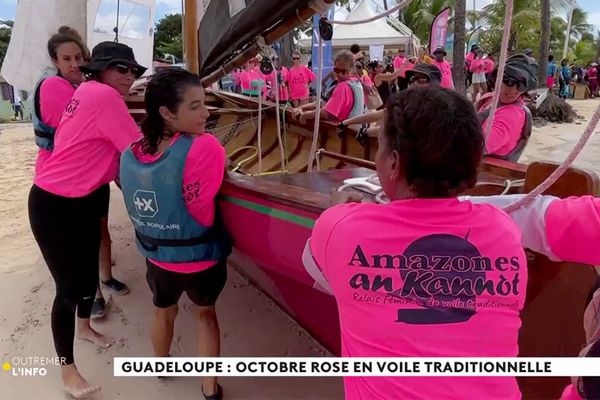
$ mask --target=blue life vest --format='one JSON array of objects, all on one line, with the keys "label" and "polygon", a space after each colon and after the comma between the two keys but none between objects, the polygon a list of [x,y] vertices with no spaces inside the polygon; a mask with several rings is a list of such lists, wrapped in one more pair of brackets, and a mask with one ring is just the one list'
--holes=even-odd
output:
[{"label": "blue life vest", "polygon": [[52,127],[42,122],[40,102],[40,89],[42,84],[47,77],[42,77],[35,86],[34,93],[34,104],[32,116],[35,138],[35,142],[38,147],[45,150],[52,151],[54,146],[54,138],[56,130],[56,127]]},{"label": "blue life vest", "polygon": [[361,115],[365,114],[365,99],[364,90],[361,82],[357,80],[352,79],[345,81],[350,87],[352,89],[354,102],[350,113],[347,118],[352,118]]},{"label": "blue life vest", "polygon": [[212,226],[204,226],[198,223],[188,211],[182,193],[184,164],[193,142],[193,137],[181,135],[162,155],[156,162],[142,163],[137,160],[130,147],[121,155],[120,180],[127,210],[135,229],[137,247],[145,257],[158,261],[175,263],[201,261],[222,261],[231,253],[231,241],[222,224],[218,210],[215,210],[215,221]]}]

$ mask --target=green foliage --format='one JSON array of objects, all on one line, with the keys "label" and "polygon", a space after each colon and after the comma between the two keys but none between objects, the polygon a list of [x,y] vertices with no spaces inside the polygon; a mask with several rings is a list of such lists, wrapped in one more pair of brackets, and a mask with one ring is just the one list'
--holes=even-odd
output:
[{"label": "green foliage", "polygon": [[170,54],[181,60],[183,57],[182,22],[182,14],[168,14],[159,21],[156,25],[156,29],[154,37],[154,53],[155,57],[165,58],[165,54]]},{"label": "green foliage", "polygon": [[0,21],[0,65],[2,64],[5,57],[10,40],[13,25],[13,21]]}]

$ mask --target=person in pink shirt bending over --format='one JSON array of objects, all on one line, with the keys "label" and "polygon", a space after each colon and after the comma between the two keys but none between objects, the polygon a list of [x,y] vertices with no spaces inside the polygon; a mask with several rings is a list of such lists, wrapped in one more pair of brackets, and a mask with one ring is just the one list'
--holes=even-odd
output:
[{"label": "person in pink shirt bending over", "polygon": [[[365,113],[365,93],[362,84],[354,72],[354,60],[351,52],[347,51],[340,51],[335,58],[333,71],[338,82],[333,91],[331,96],[325,105],[320,111],[320,118],[326,121],[339,122]],[[294,112],[294,117],[298,119],[303,123],[310,119],[314,119],[316,114],[316,103],[311,103],[297,108]]]},{"label": "person in pink shirt bending over", "polygon": [[449,89],[454,89],[454,85],[452,77],[452,67],[450,63],[444,59],[447,53],[442,47],[438,47],[433,54],[435,58],[433,64],[439,68],[442,74],[442,80],[441,87]]},{"label": "person in pink shirt bending over", "polygon": [[288,80],[290,95],[290,99],[294,107],[307,104],[309,97],[309,84],[316,79],[316,75],[306,66],[301,64],[301,56],[298,52],[294,52],[292,56],[293,64],[288,73]]},{"label": "person in pink shirt bending over", "polygon": [[[335,296],[339,312],[343,357],[516,357],[518,353],[518,337],[521,324],[519,313],[525,302],[527,275],[527,262],[518,228],[504,212],[490,205],[481,205],[457,199],[461,192],[475,185],[484,144],[481,126],[470,102],[458,93],[435,86],[410,88],[390,98],[375,160],[378,177],[390,204],[361,203],[341,204],[328,209],[317,219],[303,257],[306,268],[318,285]],[[517,380],[511,377],[348,377],[344,379],[346,399],[521,399]],[[333,203],[355,200],[351,193],[334,194]]]},{"label": "person in pink shirt bending over", "polygon": [[244,70],[240,73],[239,77],[242,94],[252,97],[259,97],[263,92],[266,88],[264,78],[257,68],[258,61],[255,57],[246,63]]},{"label": "person in pink shirt bending over", "polygon": [[29,220],[34,237],[56,284],[56,294],[51,313],[51,324],[55,347],[61,362],[63,388],[74,397],[83,397],[99,390],[99,386],[92,386],[80,375],[74,362],[73,347],[75,332],[75,316],[77,312],[77,337],[106,349],[116,341],[97,332],[90,327],[90,316],[98,283],[99,255],[101,236],[101,220],[105,203],[103,187],[117,177],[119,154],[140,137],[139,129],[130,115],[123,98],[129,91],[136,77],[140,77],[146,69],[136,62],[132,49],[122,43],[104,42],[94,47],[90,63],[79,68],[89,75],[89,80],[78,87],[63,114],[57,131],[51,156],[36,175],[29,197]]},{"label": "person in pink shirt bending over", "polygon": [[[517,162],[525,148],[531,134],[532,126],[532,118],[531,113],[521,98],[529,90],[534,90],[537,86],[537,65],[525,55],[514,55],[507,60],[501,88],[498,108],[496,112],[491,131],[486,140],[486,154],[491,157]],[[484,97],[476,107],[485,133],[491,108],[492,94]]]},{"label": "person in pink shirt bending over", "polygon": [[[155,309],[150,333],[155,357],[169,357],[179,299],[184,291],[196,306],[198,355],[202,357],[218,357],[220,353],[220,336],[215,303],[225,284],[227,276],[226,259],[231,251],[231,241],[220,223],[221,219],[216,206],[216,198],[225,176],[226,162],[225,150],[218,140],[204,129],[209,113],[204,103],[205,96],[200,77],[182,69],[167,69],[155,74],[148,84],[145,96],[147,117],[142,126],[143,138],[132,145],[121,156],[120,176],[125,203],[134,227],[138,249],[146,259],[148,284],[152,292]],[[219,400],[222,396],[222,390],[215,377],[204,377],[201,391],[207,400]],[[166,230],[156,226],[175,227]]]}]

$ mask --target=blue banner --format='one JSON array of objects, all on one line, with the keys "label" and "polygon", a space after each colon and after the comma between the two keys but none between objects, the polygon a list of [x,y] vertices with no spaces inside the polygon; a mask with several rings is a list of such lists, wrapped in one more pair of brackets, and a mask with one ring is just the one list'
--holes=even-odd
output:
[{"label": "blue banner", "polygon": [[[320,15],[313,15],[312,42],[312,70],[318,77],[319,59],[319,25]],[[323,41],[323,72],[322,76],[325,77],[333,68],[333,54],[331,41]],[[333,5],[329,10],[327,16],[328,19],[333,20],[335,15],[335,8]],[[316,79],[312,86],[316,89]]]}]

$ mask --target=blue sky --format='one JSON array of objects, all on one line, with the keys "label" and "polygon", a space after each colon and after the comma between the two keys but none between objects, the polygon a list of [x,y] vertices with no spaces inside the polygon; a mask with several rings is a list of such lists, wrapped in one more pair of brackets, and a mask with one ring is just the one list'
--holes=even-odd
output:
[{"label": "blue sky", "polygon": [[[589,20],[591,24],[595,25],[597,30],[600,30],[600,0],[577,0],[579,7],[588,12]],[[157,9],[156,16],[158,20],[167,13],[174,13],[181,12],[181,0],[157,0]],[[17,1],[18,0],[0,0],[0,19],[14,19]],[[493,0],[474,0],[477,8],[480,8],[490,3]],[[467,0],[467,8],[472,10],[473,0]]]}]

